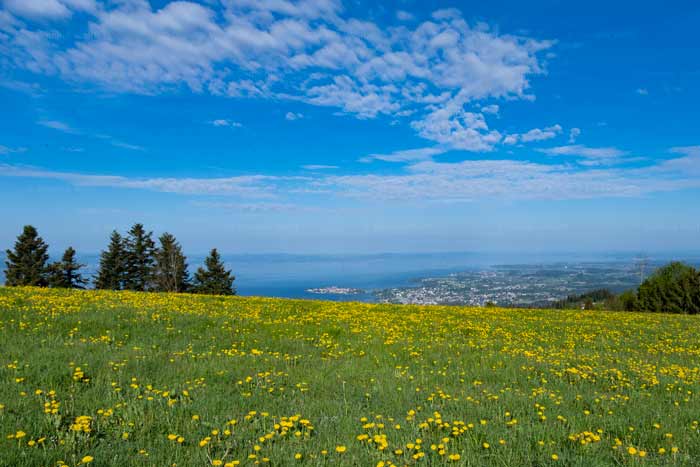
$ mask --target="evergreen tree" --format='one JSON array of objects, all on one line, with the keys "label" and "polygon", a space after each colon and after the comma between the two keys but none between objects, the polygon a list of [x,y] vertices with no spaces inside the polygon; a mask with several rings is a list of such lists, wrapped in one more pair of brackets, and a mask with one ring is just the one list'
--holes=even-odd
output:
[{"label": "evergreen tree", "polygon": [[193,288],[195,293],[218,295],[235,295],[235,290],[233,284],[235,277],[231,275],[231,271],[226,270],[217,249],[212,249],[210,254],[205,260],[206,269],[200,267],[196,272],[194,278],[194,284]]},{"label": "evergreen tree", "polygon": [[124,285],[126,270],[126,254],[124,246],[124,240],[117,231],[113,231],[110,237],[110,243],[107,250],[103,251],[101,254],[99,270],[95,282],[95,287],[98,289],[121,290]]},{"label": "evergreen tree", "polygon": [[700,313],[700,277],[698,271],[688,265],[678,262],[673,262],[659,269],[640,286],[637,296],[637,306],[640,311],[695,314]]},{"label": "evergreen tree", "polygon": [[78,271],[86,265],[75,262],[75,250],[70,246],[64,253],[61,261],[50,264],[49,281],[49,286],[59,288],[73,288],[84,289],[88,281]]},{"label": "evergreen tree", "polygon": [[18,236],[14,246],[14,251],[6,250],[7,255],[5,275],[5,281],[7,286],[46,286],[48,270],[47,267],[48,253],[47,255],[48,246],[38,234],[37,230],[31,225],[24,226],[22,234]]},{"label": "evergreen tree", "polygon": [[639,309],[637,294],[635,290],[629,290],[624,292],[619,296],[618,301],[618,309],[625,311],[635,311]]},{"label": "evergreen tree", "polygon": [[124,288],[129,290],[144,291],[149,290],[152,286],[153,281],[155,244],[152,238],[152,232],[146,232],[142,224],[137,223],[129,230],[126,242],[126,276]]},{"label": "evergreen tree", "polygon": [[156,290],[166,292],[183,292],[187,290],[189,286],[189,275],[187,269],[186,258],[183,253],[180,245],[174,236],[168,233],[165,233],[159,237],[160,246],[155,253],[155,267],[154,280]]}]

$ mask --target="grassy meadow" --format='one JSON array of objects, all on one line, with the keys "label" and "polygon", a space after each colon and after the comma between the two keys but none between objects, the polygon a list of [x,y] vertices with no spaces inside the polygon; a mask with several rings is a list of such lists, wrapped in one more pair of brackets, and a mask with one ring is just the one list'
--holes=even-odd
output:
[{"label": "grassy meadow", "polygon": [[700,316],[628,313],[402,306],[249,298],[0,287],[0,466],[250,466],[351,466],[456,465],[495,466],[700,465]]}]

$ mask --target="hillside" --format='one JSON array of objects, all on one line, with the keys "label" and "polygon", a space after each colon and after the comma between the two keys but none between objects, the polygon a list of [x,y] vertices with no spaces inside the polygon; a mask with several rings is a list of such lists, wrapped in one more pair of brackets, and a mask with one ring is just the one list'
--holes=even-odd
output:
[{"label": "hillside", "polygon": [[700,448],[700,317],[658,314],[450,307],[427,307],[252,298],[20,288],[0,288],[0,466],[92,465],[96,466],[319,465],[570,465],[697,465]]}]

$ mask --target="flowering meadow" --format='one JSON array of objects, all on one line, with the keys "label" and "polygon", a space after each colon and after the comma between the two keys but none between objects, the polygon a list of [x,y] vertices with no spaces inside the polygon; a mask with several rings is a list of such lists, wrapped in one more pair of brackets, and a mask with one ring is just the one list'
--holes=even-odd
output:
[{"label": "flowering meadow", "polygon": [[495,466],[700,465],[700,317],[658,314],[384,305],[174,294],[80,291],[27,288],[0,288],[0,466],[295,466],[351,466],[456,465]]}]

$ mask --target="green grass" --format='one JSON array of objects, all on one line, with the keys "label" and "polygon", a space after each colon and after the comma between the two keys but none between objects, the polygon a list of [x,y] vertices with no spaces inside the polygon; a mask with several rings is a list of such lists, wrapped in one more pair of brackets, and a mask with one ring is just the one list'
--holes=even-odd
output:
[{"label": "green grass", "polygon": [[[86,455],[92,457],[91,466],[207,466],[215,460],[250,465],[375,466],[382,461],[387,465],[454,465],[493,466],[700,465],[700,318],[692,316],[623,313],[399,306],[270,299],[0,288],[0,466],[77,466]],[[89,432],[75,431],[75,419],[90,416]],[[286,431],[279,424],[282,418],[297,416]],[[45,402],[57,404],[57,413],[45,413]],[[588,431],[589,442],[581,444],[577,435]],[[167,435],[183,436],[182,444]]]}]

